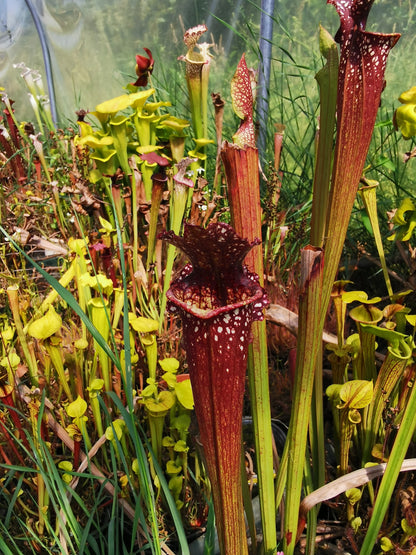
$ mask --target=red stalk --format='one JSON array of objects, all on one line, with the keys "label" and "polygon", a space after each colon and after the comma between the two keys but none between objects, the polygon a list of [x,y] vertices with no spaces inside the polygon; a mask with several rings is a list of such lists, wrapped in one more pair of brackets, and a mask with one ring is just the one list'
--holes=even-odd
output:
[{"label": "red stalk", "polygon": [[17,152],[21,147],[20,140],[20,135],[19,131],[11,114],[12,106],[14,101],[10,99],[9,104],[3,111],[6,118],[11,140],[12,141],[13,151],[16,152],[13,157],[11,161],[16,177],[18,181],[26,179],[26,174],[24,170],[22,158]]},{"label": "red stalk", "polygon": [[[232,224],[238,234],[250,241],[261,238],[261,215],[258,150],[255,146],[253,115],[253,98],[250,74],[243,55],[239,63],[231,84],[231,92],[234,110],[242,121],[238,130],[233,139],[235,144],[224,142],[221,153],[227,184],[227,194],[230,206]],[[263,264],[261,248],[248,254],[246,262],[250,270],[256,272],[260,278],[260,283],[263,283]]]},{"label": "red stalk", "polygon": [[10,143],[0,131],[0,143],[4,150],[6,156],[11,165],[12,169],[17,181],[23,181],[27,178],[23,167],[22,157],[18,154],[16,154],[15,147],[12,147]]},{"label": "red stalk", "polygon": [[[9,445],[19,461],[23,465],[25,464],[23,458],[17,449],[15,445],[13,440],[7,430],[3,422],[3,420],[1,416],[0,417],[0,428],[3,434]],[[2,449],[2,453],[6,463],[7,464],[11,465],[7,456],[3,450]]]},{"label": "red stalk", "polygon": [[324,281],[325,293],[321,312],[325,313],[328,306],[332,284],[335,278],[353,206],[369,147],[384,84],[384,75],[388,54],[401,35],[391,34],[370,33],[364,30],[370,9],[374,0],[327,0],[336,7],[342,23],[335,39],[342,44],[338,80],[337,117],[337,136],[327,223],[327,238],[325,246],[325,258]]},{"label": "red stalk", "polygon": [[[231,209],[231,217],[232,225],[238,234],[250,241],[261,238],[261,212],[258,161],[258,150],[253,147],[242,148],[236,145],[225,142],[221,154],[227,181],[227,193]],[[251,271],[255,271],[259,276],[261,284],[263,280],[263,262],[261,249],[257,249],[248,253],[246,260],[247,265]]]},{"label": "red stalk", "polygon": [[22,424],[17,413],[12,394],[13,387],[9,385],[0,386],[0,398],[5,406],[9,409],[9,413],[14,424],[16,428],[19,432],[19,437],[21,438],[22,442],[27,449],[30,450],[29,444],[22,426]]},{"label": "red stalk", "polygon": [[258,242],[250,242],[239,237],[228,224],[212,223],[205,229],[187,224],[183,237],[179,237],[170,232],[164,232],[161,236],[184,251],[191,260],[177,279],[173,281],[167,295],[169,302],[168,308],[180,316],[183,324],[183,338],[195,402],[195,409],[212,489],[217,528],[221,553],[243,555],[247,553],[247,546],[241,488],[241,429],[248,346],[252,321],[263,318],[262,310],[268,301],[255,275],[248,272],[242,264],[244,257]]},{"label": "red stalk", "polygon": [[[252,77],[243,54],[231,83],[231,94],[234,111],[242,121],[237,132],[233,137],[234,144],[224,143],[221,153],[227,182],[227,194],[230,206],[232,223],[238,234],[252,241],[261,239],[261,214],[259,168],[259,158],[256,146],[253,118],[253,100]],[[274,487],[273,464],[273,454],[268,369],[266,323],[264,322],[253,322],[252,332],[253,338],[250,346],[248,368],[248,381],[252,407],[260,500],[260,508],[264,538],[263,545],[265,553],[275,552],[276,544],[275,506],[273,492]],[[259,282],[263,286],[264,274],[262,249],[256,249],[248,254],[246,260],[248,268],[259,276]]]},{"label": "red stalk", "polygon": [[[9,109],[6,108],[3,112],[4,113],[6,117],[11,138],[16,149],[20,149],[20,140],[19,133],[9,110]],[[13,103],[13,101],[10,102]]]},{"label": "red stalk", "polygon": [[6,453],[3,448],[1,444],[0,445],[0,453],[2,456],[5,464],[9,466],[13,465],[12,464]]},{"label": "red stalk", "polygon": [[111,278],[114,288],[119,286],[116,275],[114,264],[113,256],[110,248],[104,247],[101,253],[101,258],[104,269],[107,277]]},{"label": "red stalk", "polygon": [[[231,92],[233,108],[235,112],[242,121],[238,130],[233,137],[234,144],[224,143],[221,154],[227,181],[227,195],[229,200],[232,223],[239,235],[252,241],[261,239],[261,215],[258,150],[255,145],[255,135],[253,119],[253,99],[252,76],[247,66],[243,54],[231,83]],[[266,323],[257,321],[252,325],[252,344],[249,351],[248,374],[249,389],[252,407],[257,465],[259,480],[260,505],[264,540],[263,547],[266,553],[274,552],[276,547],[275,506],[273,492],[274,487],[273,464],[273,456],[268,369]],[[259,283],[263,285],[264,276],[262,248],[248,254],[246,260],[248,268],[259,276]]]},{"label": "red stalk", "polygon": [[79,467],[80,461],[81,445],[81,441],[76,438],[74,438],[74,442],[73,461],[73,467],[76,471]]}]

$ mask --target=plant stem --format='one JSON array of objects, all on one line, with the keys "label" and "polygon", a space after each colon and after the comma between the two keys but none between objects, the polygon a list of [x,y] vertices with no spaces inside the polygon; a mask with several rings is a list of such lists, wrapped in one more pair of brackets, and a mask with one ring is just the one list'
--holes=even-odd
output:
[{"label": "plant stem", "polygon": [[[253,322],[252,331],[253,341],[249,348],[248,367],[248,376],[253,419],[254,434],[256,445],[256,459],[258,467],[260,502],[264,540],[263,545],[265,554],[274,554],[277,544],[275,518],[273,457],[270,400],[268,374],[267,338],[265,321]],[[258,164],[258,150],[252,147],[242,148],[226,143],[222,151],[222,158],[227,179],[228,191],[233,227],[243,237],[247,237],[250,241],[261,237],[261,212]],[[254,249],[246,256],[246,262],[249,269],[257,273],[262,286],[264,278],[262,249]]]},{"label": "plant stem", "polygon": [[413,381],[410,395],[404,415],[389,458],[386,469],[379,488],[368,530],[361,548],[360,555],[365,555],[371,553],[377,539],[377,536],[383,522],[388,507],[391,500],[396,482],[409,445],[412,439],[416,426],[416,387]]},{"label": "plant stem", "polygon": [[33,385],[38,385],[38,370],[35,356],[32,357],[26,338],[20,316],[20,312],[18,296],[18,285],[14,285],[7,288],[7,293],[12,314],[21,347],[25,356],[26,362],[28,366],[31,381]]},{"label": "plant stem", "polygon": [[374,181],[365,181],[366,185],[360,188],[359,192],[362,199],[373,229],[374,239],[379,256],[385,282],[389,297],[392,298],[393,292],[386,262],[385,255],[380,230],[377,211],[377,206],[376,193],[378,182]]},{"label": "plant stem", "polygon": [[306,247],[301,254],[301,288],[299,310],[299,331],[296,364],[296,369],[290,425],[285,448],[286,453],[290,448],[290,458],[291,462],[287,470],[287,491],[284,530],[284,549],[285,555],[292,555],[295,545],[298,521],[308,427],[314,382],[314,373],[320,342],[316,341],[316,331],[320,314],[320,293],[322,285],[323,265],[323,254],[320,248]]}]

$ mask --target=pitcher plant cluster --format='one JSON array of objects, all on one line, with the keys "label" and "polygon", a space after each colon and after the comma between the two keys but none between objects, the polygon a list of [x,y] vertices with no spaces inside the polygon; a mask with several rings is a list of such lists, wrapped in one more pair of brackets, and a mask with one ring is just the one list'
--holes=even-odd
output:
[{"label": "pitcher plant cluster", "polygon": [[[129,537],[114,531],[112,542],[122,541],[127,552],[189,553],[189,539],[205,533],[205,553],[213,553],[215,529],[221,555],[257,553],[293,555],[300,539],[306,553],[314,553],[318,531],[318,505],[330,499],[345,523],[344,536],[355,553],[415,553],[416,537],[415,514],[403,508],[400,526],[391,531],[385,519],[400,471],[416,468],[408,457],[416,426],[415,368],[413,358],[416,317],[405,303],[412,291],[395,291],[384,250],[371,165],[365,166],[382,93],[387,57],[400,35],[365,31],[373,0],[329,0],[339,15],[340,27],[334,38],[321,27],[319,44],[324,65],[316,76],[320,94],[319,132],[316,141],[309,244],[299,252],[296,284],[289,284],[297,293],[297,315],[289,314],[292,325],[275,316],[282,307],[270,303],[283,279],[275,254],[287,246],[284,216],[277,218],[279,189],[284,186],[284,174],[278,174],[280,153],[286,149],[281,125],[274,137],[274,168],[266,184],[268,199],[261,196],[259,155],[256,145],[255,76],[243,53],[231,81],[231,105],[239,124],[229,141],[221,136],[226,103],[219,93],[211,94],[214,123],[209,119],[209,74],[215,45],[201,41],[209,29],[201,24],[184,33],[184,55],[180,57],[189,98],[190,120],[178,118],[170,102],[158,99],[157,87],[151,84],[156,63],[149,47],[135,57],[136,78],[119,97],[103,101],[90,113],[80,109],[76,129],[58,129],[54,125],[40,75],[21,64],[37,126],[16,120],[12,101],[2,89],[0,223],[5,242],[2,246],[0,345],[0,434],[1,498],[9,503],[5,526],[14,532],[5,536],[17,553],[51,544],[63,553],[76,553],[105,541],[99,515],[107,510],[129,524]],[[337,275],[351,214],[357,197],[368,217],[385,282],[384,296],[371,297]],[[291,356],[291,412],[284,450],[278,455],[272,432],[270,357],[275,355],[268,341],[276,322],[297,334],[295,357]],[[407,197],[390,217],[390,239],[412,271],[416,205]],[[402,94],[392,122],[405,141],[416,135],[415,86]],[[58,272],[47,272],[31,255],[28,246],[35,244],[60,256]],[[248,460],[250,447],[254,453],[262,532],[253,515]],[[331,414],[334,465],[331,475],[325,446],[324,405]],[[253,432],[251,447],[243,435],[243,419],[249,403]],[[330,384],[324,381],[323,367],[329,368]],[[324,333],[331,320],[335,334]]]}]

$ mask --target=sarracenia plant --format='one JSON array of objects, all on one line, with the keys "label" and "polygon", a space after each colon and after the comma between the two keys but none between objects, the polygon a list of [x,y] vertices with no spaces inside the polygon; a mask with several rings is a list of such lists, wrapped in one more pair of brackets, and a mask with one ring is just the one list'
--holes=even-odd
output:
[{"label": "sarracenia plant", "polygon": [[[227,193],[230,207],[232,224],[239,235],[251,241],[260,239],[262,235],[262,217],[260,199],[259,164],[259,155],[256,147],[253,117],[253,103],[252,80],[243,54],[231,83],[231,94],[234,111],[242,121],[233,139],[233,144],[225,142],[221,150],[221,157],[224,167],[227,183]],[[248,370],[250,394],[252,405],[259,479],[260,498],[265,554],[273,553],[276,547],[276,531],[274,515],[274,489],[272,435],[269,396],[267,343],[265,321],[261,320],[253,323],[253,339],[249,349]],[[260,284],[264,284],[263,254],[259,249],[248,254],[247,263],[249,269],[258,275]]]},{"label": "sarracenia plant", "polygon": [[[187,30],[184,35],[184,42],[188,49],[186,55],[180,59],[185,60],[186,68],[185,73],[190,102],[192,122],[197,145],[199,140],[202,147],[200,156],[202,163],[202,167],[205,167],[206,156],[204,147],[207,142],[213,142],[208,140],[207,134],[208,128],[208,82],[210,63],[209,43],[198,43],[199,38],[207,31],[206,25],[199,25]],[[200,52],[194,51],[197,46]]]},{"label": "sarracenia plant", "polygon": [[[319,353],[316,344],[320,344],[326,314],[345,238],[351,212],[361,177],[384,85],[384,73],[389,52],[399,38],[398,34],[386,35],[364,31],[366,22],[373,0],[327,0],[337,8],[341,25],[336,37],[341,46],[337,99],[337,134],[326,222],[324,249],[324,265],[322,286],[315,291],[320,298],[319,304],[311,304],[310,309],[319,311],[311,345],[299,335],[299,343],[305,346],[305,352],[297,356],[294,398],[298,389],[305,387],[304,382],[308,384],[308,391],[312,388],[314,364],[304,366],[306,356],[308,360]],[[306,451],[307,421],[297,419],[298,405],[293,403],[290,431],[294,444],[301,443],[295,460],[291,457],[291,465],[283,464],[280,470],[278,489],[278,502],[283,491],[282,485],[286,483],[284,475],[287,469],[287,491],[284,530],[284,554],[291,555],[295,548],[302,478],[302,467]],[[286,451],[292,453],[293,446],[289,441]],[[303,333],[309,333],[306,325]],[[308,393],[306,403],[312,397]]]},{"label": "sarracenia plant", "polygon": [[190,261],[168,291],[169,309],[180,316],[183,324],[183,337],[194,397],[200,436],[211,484],[220,549],[223,554],[248,554],[242,495],[241,451],[242,447],[242,418],[246,363],[252,322],[263,318],[263,308],[268,302],[256,276],[243,267],[243,261],[248,252],[258,244],[239,237],[228,224],[212,223],[206,229],[190,225],[186,225],[183,238],[168,232],[162,236],[185,252]]},{"label": "sarracenia plant", "polygon": [[336,8],[340,17],[341,25],[336,38],[340,42],[341,48],[340,64],[338,78],[337,117],[337,134],[331,183],[329,205],[327,215],[325,250],[324,291],[321,313],[326,313],[333,282],[336,274],[352,208],[360,181],[373,130],[382,91],[384,87],[384,74],[389,51],[397,42],[400,35],[365,32],[365,23],[374,0],[350,0],[346,2],[339,0],[329,0]]}]

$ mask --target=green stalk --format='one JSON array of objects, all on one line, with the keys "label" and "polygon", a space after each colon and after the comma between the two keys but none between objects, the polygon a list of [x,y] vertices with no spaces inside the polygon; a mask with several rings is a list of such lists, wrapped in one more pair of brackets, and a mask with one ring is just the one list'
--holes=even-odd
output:
[{"label": "green stalk", "polygon": [[333,154],[333,142],[335,122],[339,57],[336,43],[324,28],[320,26],[319,44],[321,53],[326,59],[327,63],[315,76],[319,86],[320,96],[320,127],[317,138],[316,161],[314,176],[311,228],[311,245],[322,247],[325,234],[325,227],[328,206]]},{"label": "green stalk", "polygon": [[273,555],[277,543],[276,536],[274,492],[273,447],[271,429],[271,412],[269,398],[267,343],[266,322],[264,320],[259,322],[253,322],[252,328],[253,340],[249,348],[248,367],[248,378],[250,398],[252,403],[252,411],[257,468],[260,497],[260,504],[264,541],[264,554]]},{"label": "green stalk", "polygon": [[26,338],[20,316],[20,311],[18,297],[18,285],[12,285],[7,288],[7,292],[9,303],[20,344],[24,354],[27,363],[32,384],[37,386],[38,382],[38,370],[36,358],[32,357]]},{"label": "green stalk", "polygon": [[[174,180],[172,199],[172,219],[170,228],[175,234],[179,234],[181,227],[187,204],[188,194],[189,187],[179,183]],[[160,306],[159,316],[160,320],[159,329],[161,329],[165,320],[165,313],[167,300],[166,293],[169,289],[176,252],[176,246],[169,244],[167,251],[163,289]]]},{"label": "green stalk", "polygon": [[156,240],[156,234],[159,215],[159,210],[163,194],[165,184],[165,180],[157,179],[157,175],[152,178],[153,185],[151,193],[151,200],[150,217],[148,237],[148,247],[146,268],[148,272],[150,266],[153,262]]},{"label": "green stalk", "polygon": [[113,139],[115,148],[117,152],[117,156],[122,170],[126,179],[132,172],[128,162],[128,157],[127,150],[128,140],[127,123],[128,117],[124,116],[113,116],[109,122],[111,135]]},{"label": "green stalk", "polygon": [[173,161],[176,165],[184,156],[185,144],[185,137],[172,135],[169,138],[170,149]]},{"label": "green stalk", "polygon": [[[76,259],[71,262],[69,268],[65,272],[61,278],[59,279],[59,283],[64,287],[68,287],[68,286],[75,276]],[[60,296],[56,290],[52,289],[52,290],[43,301],[40,308],[40,312],[46,312],[47,308]]]},{"label": "green stalk", "polygon": [[86,384],[86,381],[84,373],[84,351],[88,346],[88,341],[82,337],[74,342],[75,353],[74,351],[75,359],[75,386],[77,394],[81,397],[83,397],[84,388],[84,384]]},{"label": "green stalk", "polygon": [[379,256],[386,285],[389,297],[392,298],[393,292],[386,262],[377,213],[377,209],[376,190],[379,183],[375,181],[365,181],[366,186],[360,188],[359,193],[362,199],[370,221],[373,230],[374,238]]},{"label": "green stalk", "polygon": [[101,416],[100,405],[98,397],[103,389],[104,380],[96,378],[91,381],[89,388],[87,388],[89,392],[89,400],[95,423],[98,435],[100,437],[104,434],[104,430]]},{"label": "green stalk", "polygon": [[[75,265],[75,279],[76,287],[78,295],[78,301],[80,309],[86,316],[91,314],[91,308],[89,302],[91,299],[91,290],[89,286],[81,284],[80,278],[83,272],[83,268],[85,267],[85,273],[86,271],[86,263],[83,255],[77,255],[74,261]],[[87,328],[85,322],[81,319],[81,338],[85,341],[87,341]],[[56,291],[55,287],[53,291]]]},{"label": "green stalk", "polygon": [[[158,116],[154,114],[146,115],[140,111],[137,110],[133,116],[133,120],[140,143],[139,152],[143,154],[152,150],[156,150],[154,132],[154,122],[158,120]],[[141,171],[145,192],[146,201],[150,203],[152,196],[152,175],[157,165],[156,163],[150,163],[147,161],[143,161],[141,165]]]},{"label": "green stalk", "polygon": [[[252,543],[252,552],[255,553],[257,549],[256,528],[255,518],[253,509],[252,496],[250,490],[248,480],[242,479],[242,486],[243,504],[247,522],[247,528],[248,528]],[[242,449],[241,456],[241,475],[246,477],[246,461],[245,456],[244,449]]]},{"label": "green stalk", "polygon": [[113,313],[112,328],[114,334],[116,329],[117,329],[124,305],[124,291],[120,288],[115,288],[114,292]]},{"label": "green stalk", "polygon": [[[137,183],[136,178],[138,171],[133,171],[131,178],[132,211],[133,237],[133,249],[132,258],[133,268],[134,272],[137,272],[138,266],[138,214],[137,191]],[[137,166],[133,169],[136,170]]]},{"label": "green stalk", "polygon": [[133,117],[133,120],[141,147],[145,147],[152,144],[152,136],[151,123],[155,120],[155,116],[153,114],[149,115],[144,114],[141,110],[136,110]]},{"label": "green stalk", "polygon": [[191,116],[195,138],[204,138],[204,128],[202,118],[202,89],[201,76],[202,68],[205,62],[201,54],[193,53],[193,59],[189,61],[187,59],[186,75],[191,111]]},{"label": "green stalk", "polygon": [[122,222],[124,222],[123,211],[122,186],[119,182],[118,183],[114,177],[113,179],[111,189],[112,200],[114,201],[114,217],[117,218],[121,230],[123,242],[126,243],[127,239],[126,229]]},{"label": "green stalk", "polygon": [[164,424],[166,415],[168,411],[154,412],[147,410],[151,441],[152,448],[157,461],[161,464],[162,454],[162,443]]},{"label": "green stalk", "polygon": [[65,230],[66,222],[62,210],[58,189],[56,181],[52,181],[47,162],[44,153],[43,144],[34,134],[29,137],[31,138],[38,157],[40,161],[50,188],[51,187],[55,203],[58,221],[59,226],[62,232],[63,236],[65,236]]},{"label": "green stalk", "polygon": [[388,461],[387,466],[378,491],[368,530],[361,548],[360,555],[365,555],[371,553],[377,539],[377,536],[383,522],[387,510],[390,503],[400,470],[402,464],[416,428],[416,387],[413,381],[410,395],[405,412]]},{"label": "green stalk", "polygon": [[[252,411],[259,484],[260,507],[262,520],[264,554],[271,554],[275,552],[277,543],[275,517],[273,455],[268,368],[266,325],[264,321],[253,322],[252,331],[253,340],[249,348],[248,363],[247,367],[250,398],[252,403]],[[253,147],[240,148],[239,146],[225,143],[221,155],[224,166],[228,188],[227,192],[231,209],[232,225],[240,236],[253,240],[261,237],[261,216],[260,189],[258,167],[258,150]],[[261,285],[264,279],[263,256],[261,249],[252,249],[245,259],[249,269],[257,274]]]},{"label": "green stalk", "polygon": [[45,340],[44,344],[47,351],[50,357],[52,364],[56,371],[58,376],[60,387],[61,385],[69,401],[73,401],[73,396],[67,381],[64,368],[63,359],[63,355],[61,347],[57,343],[55,338],[52,337]]},{"label": "green stalk", "polygon": [[201,107],[202,130],[202,134],[199,138],[208,138],[208,100],[209,80],[210,60],[210,56],[208,51],[209,45],[205,44],[205,51],[201,54],[205,58],[205,62],[201,69],[200,81],[201,81],[200,101]]},{"label": "green stalk", "polygon": [[349,418],[350,414],[350,410],[348,406],[340,411],[340,429],[339,433],[340,439],[340,460],[339,471],[342,476],[348,472],[349,448],[350,449],[351,440],[354,430],[356,426],[356,423],[351,422]]},{"label": "green stalk", "polygon": [[292,555],[295,547],[302,485],[303,470],[305,458],[308,427],[314,383],[314,375],[317,357],[320,346],[320,341],[316,341],[316,330],[319,326],[320,308],[320,294],[322,287],[323,265],[323,254],[321,249],[309,246],[301,251],[301,282],[299,310],[299,329],[294,390],[293,395],[292,410],[288,436],[286,441],[284,457],[288,457],[289,448],[291,463],[287,470],[286,498],[284,530],[284,549],[285,555]]},{"label": "green stalk", "polygon": [[373,396],[372,401],[365,416],[364,439],[362,462],[363,467],[371,458],[371,451],[376,441],[382,417],[382,414],[390,397],[403,375],[405,369],[409,362],[414,344],[411,336],[404,336],[395,331],[368,325],[363,325],[363,330],[370,334],[381,337],[389,341],[388,353],[379,371],[374,387]]},{"label": "green stalk", "polygon": [[383,315],[382,311],[376,307],[369,304],[362,304],[350,310],[349,316],[356,322],[360,339],[360,350],[357,374],[354,379],[371,380],[376,380],[375,352],[375,336],[366,332],[364,324],[376,324],[382,319]]},{"label": "green stalk", "polygon": [[156,376],[157,360],[158,356],[156,336],[155,334],[150,334],[151,339],[151,343],[146,341],[144,345],[145,350],[148,369],[149,373],[149,377],[156,380]]},{"label": "green stalk", "polygon": [[45,505],[47,498],[47,493],[45,488],[45,484],[43,476],[39,472],[37,475],[37,489],[38,511],[38,517],[37,530],[40,536],[42,536],[44,532],[45,524],[45,509],[47,509],[47,505]]},{"label": "green stalk", "polygon": [[[311,229],[311,244],[318,247],[322,247],[325,235],[325,227],[329,197],[334,133],[337,96],[337,83],[339,58],[337,46],[331,35],[320,25],[319,45],[321,53],[327,60],[326,64],[315,76],[319,87],[320,95],[320,129],[317,134],[316,147],[316,162],[314,175]],[[322,342],[319,342],[319,349],[316,360],[313,395],[309,420],[309,432],[311,455],[314,462],[311,479],[315,488],[321,487],[325,482],[325,454],[324,437],[323,398],[322,374],[323,370],[322,361]],[[307,543],[308,549],[314,549],[316,529],[316,514],[308,516],[308,532]]]},{"label": "green stalk", "polygon": [[146,161],[143,161],[140,168],[145,192],[146,201],[151,203],[152,193],[152,177],[153,173],[157,167],[156,163],[153,164]]},{"label": "green stalk", "polygon": [[[316,536],[317,528],[317,517],[319,510],[319,506],[314,506],[311,511],[307,515],[307,523],[306,540],[305,555],[314,555],[315,553]],[[315,459],[311,459],[314,461],[314,465],[312,468],[309,462],[312,456],[307,449],[306,454],[304,468],[304,487],[307,495],[315,489],[314,483],[316,479],[313,475],[315,470]]]},{"label": "green stalk", "polygon": [[312,478],[315,490],[325,484],[325,443],[324,426],[323,403],[324,394],[323,391],[323,360],[322,345],[321,343],[317,356],[314,377],[314,387],[311,406],[311,412],[309,424],[309,436],[312,461],[314,461],[312,472]]},{"label": "green stalk", "polygon": [[47,507],[48,500],[49,498],[45,486],[44,477],[42,472],[43,458],[40,449],[41,438],[40,433],[40,424],[42,417],[39,410],[39,404],[36,400],[29,404],[30,419],[32,430],[33,449],[37,452],[40,460],[37,461],[37,469],[38,471],[36,476],[37,490],[38,516],[38,524],[37,522],[39,536],[43,534],[44,528],[46,523]]},{"label": "green stalk", "polygon": [[[110,321],[107,307],[109,303],[100,298],[93,298],[90,302],[91,310],[91,320],[93,325],[97,329],[105,343],[108,342],[110,327]],[[94,345],[100,361],[102,376],[105,386],[105,390],[109,392],[112,388],[110,370],[111,366],[111,362],[107,354],[94,337]]]},{"label": "green stalk", "polygon": [[40,117],[39,105],[36,93],[29,93],[29,100],[35,115],[40,133],[44,134],[44,128],[42,122],[41,115]]}]

